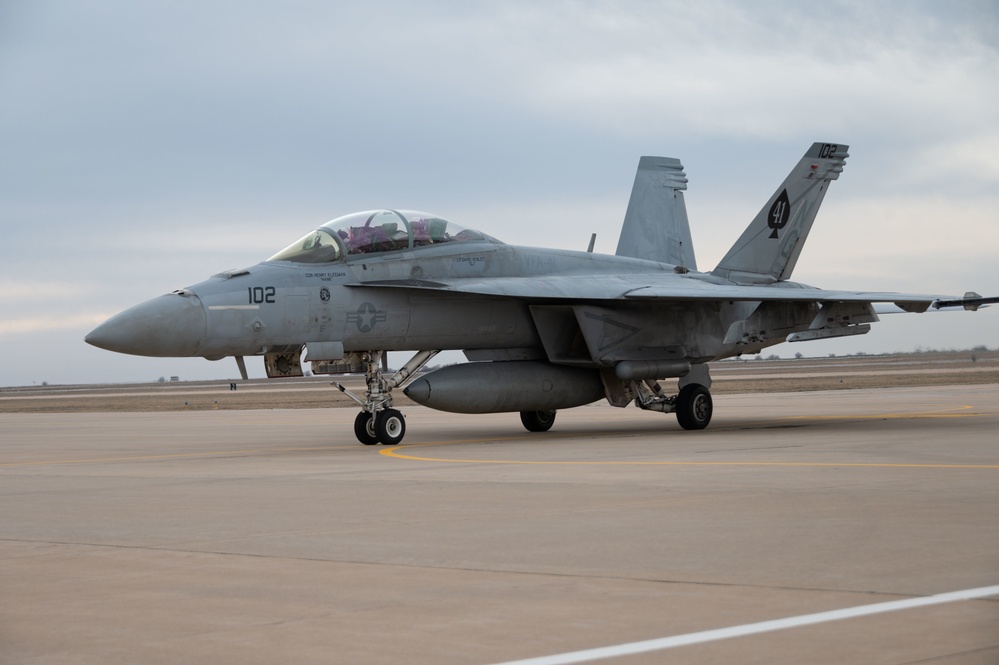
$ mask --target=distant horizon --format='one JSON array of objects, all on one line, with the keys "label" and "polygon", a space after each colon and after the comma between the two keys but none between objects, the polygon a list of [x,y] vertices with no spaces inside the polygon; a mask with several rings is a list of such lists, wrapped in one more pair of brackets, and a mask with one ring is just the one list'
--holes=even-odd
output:
[{"label": "distant horizon", "polygon": [[[769,353],[747,354],[709,361],[713,363],[744,362],[748,363],[805,360],[825,360],[841,358],[873,358],[889,356],[922,355],[938,354],[947,355],[982,353],[999,353],[999,347],[993,349],[982,344],[971,348],[961,349],[928,349],[872,353],[863,352],[817,355],[802,354],[801,358]],[[28,385],[12,385],[0,386],[0,392],[25,388],[60,388],[84,386],[122,386],[190,383],[243,382],[241,377],[227,377],[186,379],[179,375],[169,375],[150,380],[142,380],[111,382],[58,383],[45,381]],[[272,381],[279,383],[301,379],[328,379],[332,381],[338,376],[362,378],[364,374],[313,374],[304,366],[308,363],[303,362],[303,370],[307,373],[300,377],[277,377],[269,378],[265,376],[252,377],[246,380],[255,382]],[[429,372],[439,368],[459,363],[439,363],[426,366],[419,373]],[[390,367],[390,371],[396,371],[398,367]],[[173,376],[179,377],[176,381],[171,380]],[[465,364],[470,361],[460,361]]]}]

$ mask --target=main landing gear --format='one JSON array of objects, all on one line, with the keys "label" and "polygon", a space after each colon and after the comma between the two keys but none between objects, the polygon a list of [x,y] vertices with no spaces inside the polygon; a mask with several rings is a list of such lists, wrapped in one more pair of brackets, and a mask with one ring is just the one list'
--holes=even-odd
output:
[{"label": "main landing gear", "polygon": [[[711,381],[706,368],[691,373],[690,382],[681,382],[678,394],[666,395],[658,382],[654,380],[636,381],[629,386],[636,405],[643,410],[659,411],[665,413],[675,413],[679,425],[685,430],[700,430],[706,428],[710,422],[713,411],[713,402],[708,388]],[[545,432],[552,428],[557,411],[526,411],[520,412],[521,421],[527,430],[533,432]],[[625,401],[614,406],[624,406],[629,402]]]},{"label": "main landing gear", "polygon": [[698,430],[706,428],[710,421],[713,411],[712,399],[708,388],[699,384],[689,384],[681,388],[676,398],[675,411],[678,422],[685,430]]},{"label": "main landing gear", "polygon": [[670,396],[665,395],[659,383],[653,380],[634,383],[637,392],[635,403],[640,409],[659,411],[666,413],[674,412],[681,427],[687,430],[698,430],[706,428],[710,422],[713,411],[713,404],[709,388],[711,381],[706,366],[694,375],[693,371],[684,378],[689,380],[681,382],[678,394]]},{"label": "main landing gear", "polygon": [[[698,430],[706,428],[710,421],[713,411],[712,399],[708,387],[695,383],[690,383],[682,387],[677,395],[665,396],[660,385],[654,381],[635,383],[637,396],[635,402],[638,408],[676,414],[677,420],[681,427],[687,430]],[[555,421],[556,411],[520,411],[520,418],[525,428],[531,432],[544,432],[550,430]]]},{"label": "main landing gear", "polygon": [[360,405],[362,410],[356,417],[354,425],[355,436],[363,445],[395,445],[401,442],[404,437],[406,429],[405,419],[401,412],[393,408],[392,390],[400,386],[417,371],[440,352],[435,350],[418,352],[403,367],[390,377],[384,377],[382,372],[387,370],[387,357],[384,351],[370,351],[362,354],[366,365],[365,379],[366,389],[363,400],[339,383],[334,383],[341,391]]},{"label": "main landing gear", "polygon": [[544,432],[550,430],[554,423],[556,415],[556,410],[545,410],[541,411],[524,411],[520,412],[520,416],[522,423],[527,430],[531,432]]}]

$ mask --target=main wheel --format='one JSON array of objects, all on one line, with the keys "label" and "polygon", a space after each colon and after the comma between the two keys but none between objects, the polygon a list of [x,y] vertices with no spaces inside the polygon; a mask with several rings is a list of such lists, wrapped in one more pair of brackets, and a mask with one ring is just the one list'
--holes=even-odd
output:
[{"label": "main wheel", "polygon": [[375,432],[374,425],[374,421],[371,414],[365,411],[358,412],[354,425],[354,431],[358,441],[365,445],[373,445],[378,443],[378,439]]},{"label": "main wheel", "polygon": [[524,411],[520,412],[520,417],[524,426],[528,431],[535,432],[542,432],[550,430],[555,420],[556,410],[547,410],[545,411]]},{"label": "main wheel", "polygon": [[682,428],[689,430],[697,430],[704,429],[710,422],[713,410],[712,398],[707,388],[699,384],[688,384],[681,389],[676,400],[676,413],[677,419]]},{"label": "main wheel", "polygon": [[387,409],[378,413],[375,419],[374,431],[378,441],[384,445],[396,445],[403,439],[406,427],[404,417],[398,410],[392,409]]}]

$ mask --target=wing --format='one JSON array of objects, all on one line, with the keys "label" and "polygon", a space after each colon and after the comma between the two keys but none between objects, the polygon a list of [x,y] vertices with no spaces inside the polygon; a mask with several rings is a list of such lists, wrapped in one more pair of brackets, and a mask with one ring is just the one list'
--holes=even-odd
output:
[{"label": "wing", "polygon": [[[828,290],[805,287],[786,282],[769,286],[745,286],[707,282],[692,276],[676,275],[665,279],[662,273],[647,275],[573,275],[433,280],[384,280],[351,284],[356,287],[399,288],[514,298],[535,302],[569,300],[583,302],[616,301],[754,301],[893,303],[907,312],[923,312],[936,302],[948,302],[949,296],[884,292],[863,292]],[[952,298],[952,304],[965,304],[964,299]]]}]

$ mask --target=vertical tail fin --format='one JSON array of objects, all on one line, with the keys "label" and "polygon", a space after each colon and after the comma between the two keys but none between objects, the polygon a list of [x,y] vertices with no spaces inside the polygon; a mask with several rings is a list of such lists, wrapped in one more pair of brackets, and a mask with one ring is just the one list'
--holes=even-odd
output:
[{"label": "vertical tail fin", "polygon": [[711,274],[742,283],[772,283],[789,279],[830,182],[838,178],[848,156],[848,146],[840,144],[815,143],[810,148]]},{"label": "vertical tail fin", "polygon": [[680,161],[673,158],[642,156],[640,160],[617,248],[616,255],[668,263],[696,271],[696,265],[683,194],[687,180]]}]

